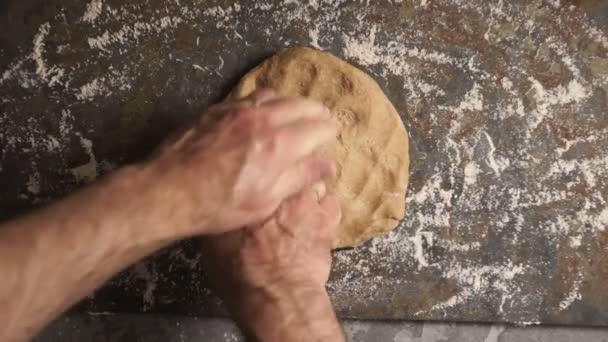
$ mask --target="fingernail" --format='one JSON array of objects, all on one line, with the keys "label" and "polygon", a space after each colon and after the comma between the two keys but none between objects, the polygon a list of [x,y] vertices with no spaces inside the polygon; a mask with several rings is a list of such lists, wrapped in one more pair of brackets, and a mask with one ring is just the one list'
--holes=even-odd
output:
[{"label": "fingernail", "polygon": [[322,199],[325,195],[327,190],[326,187],[325,183],[321,181],[322,182],[318,182],[313,185],[313,190],[316,192],[318,201],[319,200]]}]

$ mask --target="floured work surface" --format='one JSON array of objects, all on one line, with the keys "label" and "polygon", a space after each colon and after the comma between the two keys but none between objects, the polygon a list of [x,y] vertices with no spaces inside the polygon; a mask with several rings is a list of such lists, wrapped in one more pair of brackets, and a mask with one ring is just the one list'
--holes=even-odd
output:
[{"label": "floured work surface", "polygon": [[334,179],[326,182],[329,193],[334,193],[340,204],[342,217],[336,232],[333,248],[357,247],[373,238],[382,236],[394,229],[405,215],[405,198],[409,173],[409,157],[408,138],[399,115],[376,82],[364,72],[329,53],[306,47],[294,47],[282,50],[266,60],[245,75],[230,93],[230,98],[237,99],[248,96],[257,89],[273,87],[281,96],[303,96],[321,102],[328,108],[337,132],[335,141],[321,148],[320,154],[335,161],[336,175]]},{"label": "floured work surface", "polygon": [[[341,317],[476,321],[506,321],[526,324],[547,323],[608,325],[608,206],[608,97],[608,40],[605,17],[592,22],[580,8],[556,1],[512,1],[494,5],[482,0],[377,2],[372,6],[354,1],[319,1],[303,4],[291,1],[245,2],[152,1],[50,0],[41,8],[35,0],[5,3],[10,17],[0,22],[0,147],[0,210],[4,219],[63,194],[122,164],[145,155],[173,128],[194,119],[203,108],[224,96],[247,70],[285,46],[310,45],[330,52],[365,69],[376,79],[400,113],[410,135],[410,183],[405,221],[395,232],[355,250],[337,252],[330,287],[331,293]],[[77,308],[94,312],[166,312],[196,315],[223,313],[219,305],[206,288],[195,247],[186,242],[124,272]]]}]

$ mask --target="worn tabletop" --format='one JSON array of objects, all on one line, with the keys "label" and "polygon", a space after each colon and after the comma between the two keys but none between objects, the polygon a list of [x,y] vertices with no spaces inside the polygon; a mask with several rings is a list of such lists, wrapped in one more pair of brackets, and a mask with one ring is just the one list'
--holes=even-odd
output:
[{"label": "worn tabletop", "polygon": [[[337,252],[329,289],[341,317],[604,325],[608,325],[608,113],[608,39],[606,23],[566,1],[419,0],[415,1],[278,0],[274,1],[118,0],[11,0],[1,3],[0,42],[0,215],[4,220],[70,192],[121,165],[144,157],[173,129],[194,120],[211,103],[222,98],[247,70],[285,46],[306,45],[329,51],[368,71],[379,83],[400,113],[411,139],[411,177],[406,216],[396,231],[359,248]],[[223,313],[219,303],[206,288],[197,250],[192,242],[182,242],[123,272],[76,309],[97,312],[155,312],[214,315]]]}]

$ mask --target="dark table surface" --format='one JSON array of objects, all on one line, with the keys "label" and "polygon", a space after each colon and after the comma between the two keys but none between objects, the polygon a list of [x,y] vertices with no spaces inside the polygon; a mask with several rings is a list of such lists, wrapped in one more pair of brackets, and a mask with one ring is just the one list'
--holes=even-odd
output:
[{"label": "dark table surface", "polygon": [[[45,342],[85,341],[90,342],[192,342],[196,341],[215,342],[236,342],[245,341],[235,324],[227,319],[189,317],[148,314],[111,314],[99,315],[73,314],[62,318],[51,324],[34,342]],[[520,327],[502,324],[485,324],[391,321],[358,321],[347,320],[342,322],[348,341],[357,342],[510,342],[579,342],[583,341],[598,342],[608,342],[608,328],[590,327],[564,327],[532,326]]]},{"label": "dark table surface", "polygon": [[[247,70],[285,46],[308,45],[329,51],[367,70],[378,81],[400,113],[410,134],[412,163],[407,215],[395,232],[356,249],[337,252],[329,289],[341,317],[608,325],[608,207],[608,152],[608,61],[607,6],[595,1],[385,1],[280,1],[252,2],[176,0],[172,1],[64,0],[9,0],[0,4],[0,149],[0,217],[7,219],[68,193],[123,164],[145,157],[171,130],[198,117],[205,107],[221,98]],[[209,315],[222,314],[221,305],[206,288],[197,250],[192,242],[182,242],[123,272],[76,309],[95,312],[146,312]]]}]

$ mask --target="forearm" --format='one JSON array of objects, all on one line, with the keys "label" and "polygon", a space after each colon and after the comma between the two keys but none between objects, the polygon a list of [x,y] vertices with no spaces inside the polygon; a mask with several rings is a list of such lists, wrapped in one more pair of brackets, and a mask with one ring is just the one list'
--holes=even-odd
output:
[{"label": "forearm", "polygon": [[142,235],[142,225],[149,225],[145,214],[133,208],[128,196],[132,197],[133,185],[141,180],[128,177],[140,177],[138,172],[122,171],[58,202],[24,217],[0,226],[0,268],[3,278],[0,282],[0,321],[3,327],[0,331],[0,341],[10,341],[27,340],[37,333],[44,325],[98,287],[123,268],[170,242],[162,239],[150,239]]},{"label": "forearm", "polygon": [[324,288],[315,286],[296,286],[290,287],[258,290],[256,294],[250,296],[241,303],[232,303],[233,311],[241,326],[247,335],[255,341],[268,342],[286,341],[297,342],[301,341],[314,342],[336,342],[345,341],[345,337],[341,326],[336,316],[327,292]]}]

